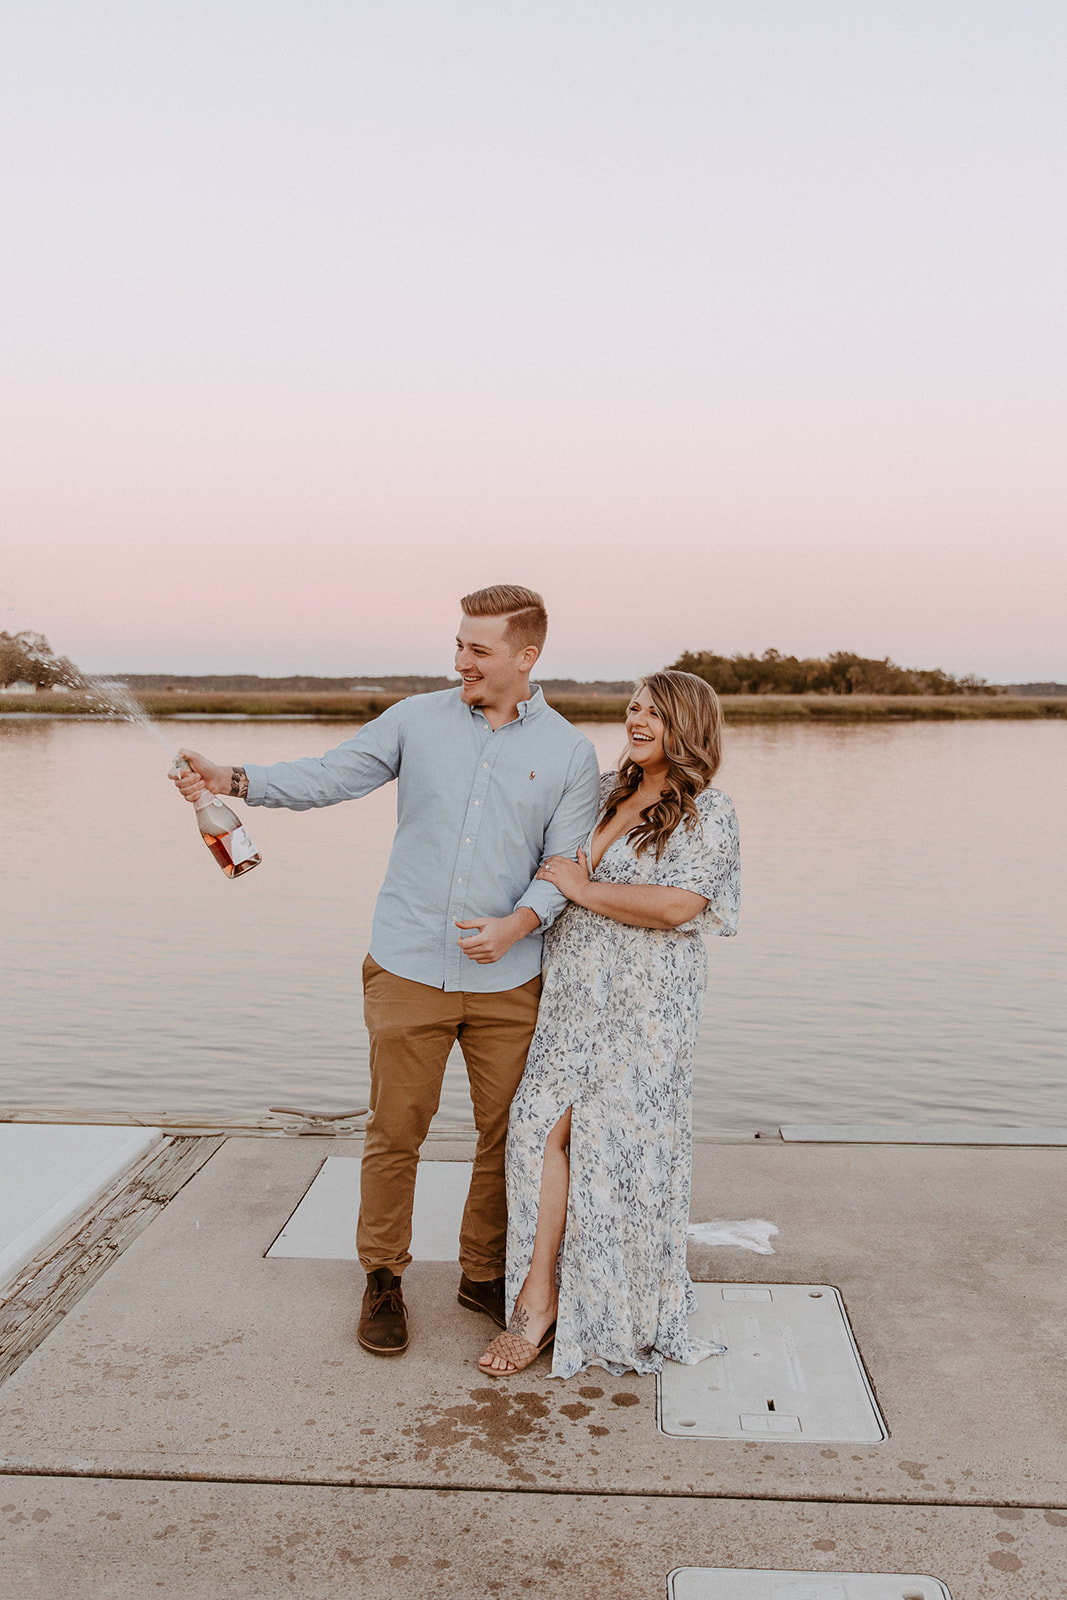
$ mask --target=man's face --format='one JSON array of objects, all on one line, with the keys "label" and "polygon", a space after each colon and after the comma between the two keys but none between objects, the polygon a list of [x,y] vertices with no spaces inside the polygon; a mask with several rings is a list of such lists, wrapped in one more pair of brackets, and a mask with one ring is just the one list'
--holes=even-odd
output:
[{"label": "man's face", "polygon": [[527,679],[531,663],[528,650],[513,654],[505,636],[508,619],[504,616],[471,618],[463,615],[456,641],[455,669],[461,676],[463,702],[470,706],[501,708],[527,694]]}]

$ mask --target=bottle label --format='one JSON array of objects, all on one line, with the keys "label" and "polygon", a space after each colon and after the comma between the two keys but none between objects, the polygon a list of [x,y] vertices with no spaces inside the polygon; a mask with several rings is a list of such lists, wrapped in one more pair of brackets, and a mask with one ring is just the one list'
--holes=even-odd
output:
[{"label": "bottle label", "polygon": [[242,826],[230,832],[220,836],[219,841],[225,848],[232,862],[236,866],[253,857],[256,853],[255,847],[246,829]]}]

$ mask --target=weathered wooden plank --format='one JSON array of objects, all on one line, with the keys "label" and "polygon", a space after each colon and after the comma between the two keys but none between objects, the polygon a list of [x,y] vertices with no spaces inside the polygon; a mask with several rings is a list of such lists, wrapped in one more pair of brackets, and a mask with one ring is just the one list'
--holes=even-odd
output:
[{"label": "weathered wooden plank", "polygon": [[0,1382],[4,1381],[40,1343],[88,1289],[220,1147],[225,1136],[172,1137],[149,1154],[132,1173],[126,1171],[96,1203],[90,1215],[76,1219],[25,1268],[6,1293],[0,1312]]},{"label": "weathered wooden plank", "polygon": [[139,1115],[113,1110],[0,1107],[0,1122],[44,1124],[128,1126],[158,1128],[175,1135],[200,1136],[234,1133],[273,1136],[310,1132],[340,1137],[364,1135],[362,1127],[354,1128],[348,1124],[366,1114],[363,1110],[339,1113],[294,1113],[231,1116],[192,1112],[162,1112]]},{"label": "weathered wooden plank", "polygon": [[[342,1139],[363,1140],[364,1126],[350,1126],[347,1120],[337,1121],[337,1115],[354,1120],[363,1113],[326,1114],[299,1113],[306,1120],[298,1122],[296,1113],[286,1112],[276,1116],[266,1114],[260,1117],[215,1117],[193,1113],[163,1113],[140,1116],[120,1112],[77,1109],[59,1110],[48,1108],[0,1108],[0,1122],[78,1125],[103,1125],[159,1128],[176,1137],[235,1135],[254,1137],[284,1137],[312,1135]],[[435,1123],[428,1136],[430,1140],[473,1136],[475,1131],[470,1123]]]}]

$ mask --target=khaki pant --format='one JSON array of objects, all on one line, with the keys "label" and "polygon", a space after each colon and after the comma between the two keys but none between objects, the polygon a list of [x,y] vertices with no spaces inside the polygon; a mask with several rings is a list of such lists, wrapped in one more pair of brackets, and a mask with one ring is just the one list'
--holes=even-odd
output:
[{"label": "khaki pant", "polygon": [[367,1273],[386,1267],[399,1275],[410,1261],[411,1219],[419,1151],[438,1106],[447,1056],[457,1037],[466,1062],[478,1136],[473,1171],[460,1231],[459,1260],[463,1271],[474,1281],[488,1281],[504,1274],[506,1239],[504,1152],[510,1104],[521,1077],[536,1020],[541,984],[539,976],[514,989],[493,993],[447,992],[387,973],[368,955],[363,966],[365,1020],[370,1038],[371,1106],[361,1167],[361,1200],[357,1233],[358,1258]]}]

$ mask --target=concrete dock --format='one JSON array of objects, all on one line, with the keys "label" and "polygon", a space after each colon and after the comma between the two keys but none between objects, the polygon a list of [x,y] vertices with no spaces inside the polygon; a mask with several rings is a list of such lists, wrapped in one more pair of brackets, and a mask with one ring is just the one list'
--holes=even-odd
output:
[{"label": "concrete dock", "polygon": [[[764,1218],[778,1225],[773,1254],[692,1244],[690,1270],[702,1282],[836,1286],[890,1436],[882,1442],[832,1445],[793,1438],[679,1439],[658,1431],[656,1381],[591,1370],[565,1383],[550,1379],[548,1355],[515,1379],[490,1382],[476,1367],[493,1325],[456,1304],[457,1266],[417,1259],[404,1278],[413,1341],[405,1356],[387,1361],[362,1352],[354,1336],[363,1277],[350,1261],[266,1257],[328,1155],[359,1160],[359,1138],[230,1136],[215,1142],[198,1168],[0,1384],[0,1593],[13,1600],[259,1597],[415,1596],[666,1597],[670,1572],[684,1567],[930,1575],[956,1600],[1057,1600],[1067,1592],[1067,1435],[1063,1399],[1067,1304],[1064,1150],[1058,1148],[796,1143],[738,1135],[696,1142],[692,1220]],[[425,1160],[469,1160],[470,1142],[429,1141]],[[848,1596],[842,1584],[804,1592]]]}]

